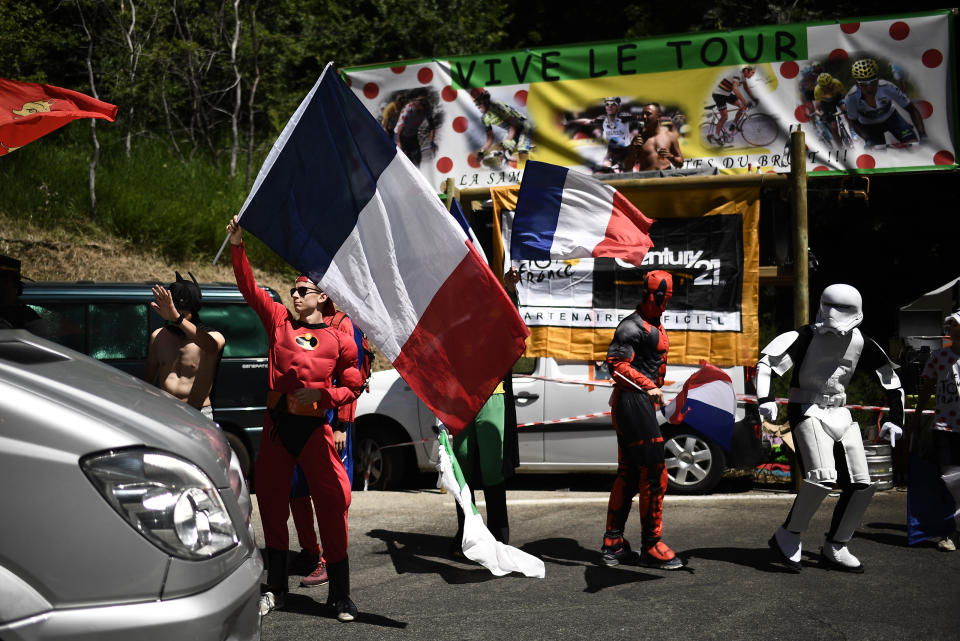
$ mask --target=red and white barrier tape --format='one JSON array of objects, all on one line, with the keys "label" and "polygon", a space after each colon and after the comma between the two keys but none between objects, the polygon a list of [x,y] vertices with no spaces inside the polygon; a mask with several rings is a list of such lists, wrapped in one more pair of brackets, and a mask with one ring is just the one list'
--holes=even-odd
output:
[{"label": "red and white barrier tape", "polygon": [[[848,409],[863,411],[890,412],[890,408],[883,406],[859,405],[849,404],[842,406]],[[754,404],[758,403],[758,398],[754,395],[747,395],[737,394],[737,400],[747,403]],[[788,399],[784,398],[774,398],[775,402],[779,404],[788,404]],[[905,413],[914,413],[917,411],[912,408],[906,408]],[[922,414],[934,414],[934,410],[924,410]]]},{"label": "red and white barrier tape", "polygon": [[610,416],[612,412],[609,410],[601,412],[592,413],[576,416],[539,422],[534,422],[519,424],[517,426],[518,428],[535,426],[556,424],[573,422],[595,418]]}]

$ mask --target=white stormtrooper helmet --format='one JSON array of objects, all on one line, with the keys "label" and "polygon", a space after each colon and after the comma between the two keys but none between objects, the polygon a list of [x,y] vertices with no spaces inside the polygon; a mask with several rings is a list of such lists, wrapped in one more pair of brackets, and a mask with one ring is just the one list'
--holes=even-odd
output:
[{"label": "white stormtrooper helmet", "polygon": [[845,284],[835,284],[829,286],[823,291],[814,326],[820,333],[829,332],[840,334],[845,334],[860,324],[863,319],[861,294],[853,287]]}]

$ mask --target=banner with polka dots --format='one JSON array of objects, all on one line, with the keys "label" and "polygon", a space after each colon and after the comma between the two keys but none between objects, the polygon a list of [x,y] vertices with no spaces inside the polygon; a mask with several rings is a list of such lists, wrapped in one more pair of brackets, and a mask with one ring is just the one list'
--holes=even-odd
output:
[{"label": "banner with polka dots", "polygon": [[346,81],[397,144],[437,188],[449,177],[461,188],[517,184],[525,161],[530,158],[595,173],[708,168],[716,167],[723,173],[790,171],[789,136],[793,127],[805,132],[808,172],[891,172],[956,168],[954,77],[951,71],[952,34],[948,11],[896,17],[861,18],[824,23],[767,26],[722,33],[709,33],[416,61],[343,69]]}]

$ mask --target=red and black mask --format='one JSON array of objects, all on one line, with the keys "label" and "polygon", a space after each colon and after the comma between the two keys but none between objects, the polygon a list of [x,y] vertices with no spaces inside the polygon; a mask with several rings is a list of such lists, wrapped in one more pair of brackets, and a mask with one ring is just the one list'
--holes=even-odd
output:
[{"label": "red and black mask", "polygon": [[670,273],[662,270],[656,270],[647,273],[644,277],[642,288],[642,299],[638,306],[640,312],[647,320],[657,319],[662,315],[666,308],[667,303],[672,296],[672,277]]}]

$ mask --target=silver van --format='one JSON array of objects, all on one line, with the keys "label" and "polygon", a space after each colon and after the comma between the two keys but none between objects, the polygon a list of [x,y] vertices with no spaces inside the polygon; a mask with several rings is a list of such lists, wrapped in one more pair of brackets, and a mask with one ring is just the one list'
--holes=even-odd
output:
[{"label": "silver van", "polygon": [[259,586],[263,565],[251,524],[252,505],[239,462],[220,429],[194,409],[138,379],[80,353],[22,330],[0,330],[0,529],[0,640],[13,641],[30,639],[115,640],[223,639],[250,640],[260,639]]}]

